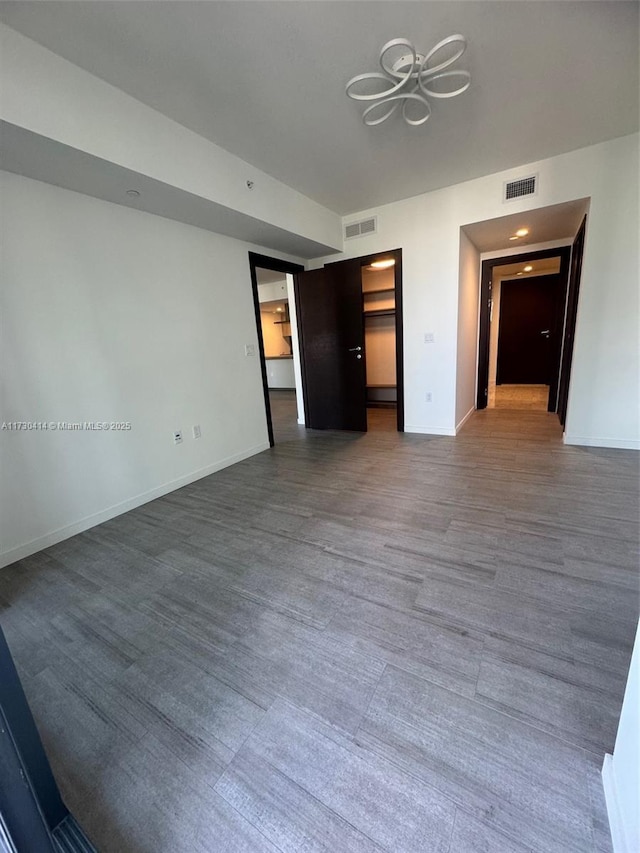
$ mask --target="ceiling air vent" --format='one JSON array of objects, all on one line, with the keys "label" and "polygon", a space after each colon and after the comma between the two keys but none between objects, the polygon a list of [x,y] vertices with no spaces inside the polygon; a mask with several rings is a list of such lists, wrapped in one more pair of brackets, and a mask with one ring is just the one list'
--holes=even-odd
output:
[{"label": "ceiling air vent", "polygon": [[514,200],[522,197],[536,194],[537,190],[537,175],[527,177],[504,183],[504,201]]},{"label": "ceiling air vent", "polygon": [[377,223],[376,216],[368,219],[357,222],[349,223],[345,225],[344,233],[345,239],[350,239],[371,234],[376,233],[377,229]]}]

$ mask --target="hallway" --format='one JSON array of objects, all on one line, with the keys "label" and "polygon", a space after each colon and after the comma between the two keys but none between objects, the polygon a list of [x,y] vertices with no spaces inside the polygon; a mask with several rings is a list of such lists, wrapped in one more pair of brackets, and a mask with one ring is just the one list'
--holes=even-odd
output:
[{"label": "hallway", "polygon": [[290,422],[285,399],[273,406],[277,446],[6,568],[0,574],[1,620],[64,796],[101,853],[176,853],[286,851],[414,851],[422,853],[611,853],[600,776],[603,755],[612,749],[637,617],[638,456],[633,452],[563,446],[557,417],[536,411],[485,410],[474,415],[456,439],[378,431],[362,434],[310,432]]}]

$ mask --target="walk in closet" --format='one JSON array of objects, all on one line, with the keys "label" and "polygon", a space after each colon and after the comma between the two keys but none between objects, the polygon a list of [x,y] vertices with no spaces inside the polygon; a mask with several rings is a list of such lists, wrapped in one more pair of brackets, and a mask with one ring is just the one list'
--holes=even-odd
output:
[{"label": "walk in closet", "polygon": [[363,310],[365,337],[367,407],[395,407],[397,403],[395,274],[393,261],[380,260],[362,268]]}]

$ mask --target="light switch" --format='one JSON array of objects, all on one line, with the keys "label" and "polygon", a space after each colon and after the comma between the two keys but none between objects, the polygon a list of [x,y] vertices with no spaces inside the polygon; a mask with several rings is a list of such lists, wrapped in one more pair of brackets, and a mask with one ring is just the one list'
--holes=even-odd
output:
[{"label": "light switch", "polygon": [[255,355],[255,345],[251,344],[247,344],[249,345],[245,345],[245,356],[252,357],[256,356]]},{"label": "light switch", "polygon": [[433,332],[425,332],[424,337],[424,343],[434,343],[435,339],[435,337]]}]

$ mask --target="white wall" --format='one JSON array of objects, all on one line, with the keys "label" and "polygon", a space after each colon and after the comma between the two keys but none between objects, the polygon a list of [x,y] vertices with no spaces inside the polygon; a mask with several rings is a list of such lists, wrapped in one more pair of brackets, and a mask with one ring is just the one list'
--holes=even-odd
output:
[{"label": "white wall", "polygon": [[262,284],[258,284],[258,298],[260,303],[282,300],[287,300],[287,294],[286,277],[283,273],[281,281],[275,281]]},{"label": "white wall", "polygon": [[396,354],[395,315],[381,316],[365,317],[364,326],[366,361],[366,385],[387,385],[395,388],[397,383]]},{"label": "white wall", "polygon": [[465,233],[461,229],[460,234],[459,265],[459,276],[457,346],[455,426],[457,431],[474,410],[476,401],[478,332],[480,273],[480,253]]},{"label": "white wall", "polygon": [[294,378],[296,394],[297,412],[297,422],[301,425],[305,425],[305,415],[300,352],[298,328],[297,315],[297,308],[295,298],[294,276],[287,273],[286,278],[289,309],[291,324],[291,333],[294,373]]},{"label": "white wall", "polygon": [[[259,357],[245,357],[244,344],[257,344],[248,255],[249,245],[205,231],[8,173],[0,173],[3,215],[2,362],[3,368],[2,421],[131,421],[132,429],[126,432],[1,431],[1,562],[5,564],[169,490],[268,447]],[[184,444],[173,446],[172,432],[181,428]],[[193,440],[192,425],[200,424],[203,437]]]},{"label": "white wall", "polygon": [[603,770],[603,779],[613,843],[615,853],[633,853],[640,850],[640,627],[636,635],[613,755],[606,755]]},{"label": "white wall", "polygon": [[[576,199],[591,198],[575,344],[566,440],[573,443],[639,447],[638,283],[638,134],[622,138],[352,215],[348,222],[376,215],[379,229],[374,235],[347,241],[342,257],[356,257],[402,247],[403,253],[405,415],[407,431],[453,435],[456,422],[457,349],[460,228],[464,225]],[[536,196],[502,203],[503,181],[539,173],[539,188]],[[432,330],[436,342],[425,345],[424,333]],[[424,400],[427,389],[434,393],[431,405]],[[316,259],[311,266],[320,266],[331,258]]]}]

